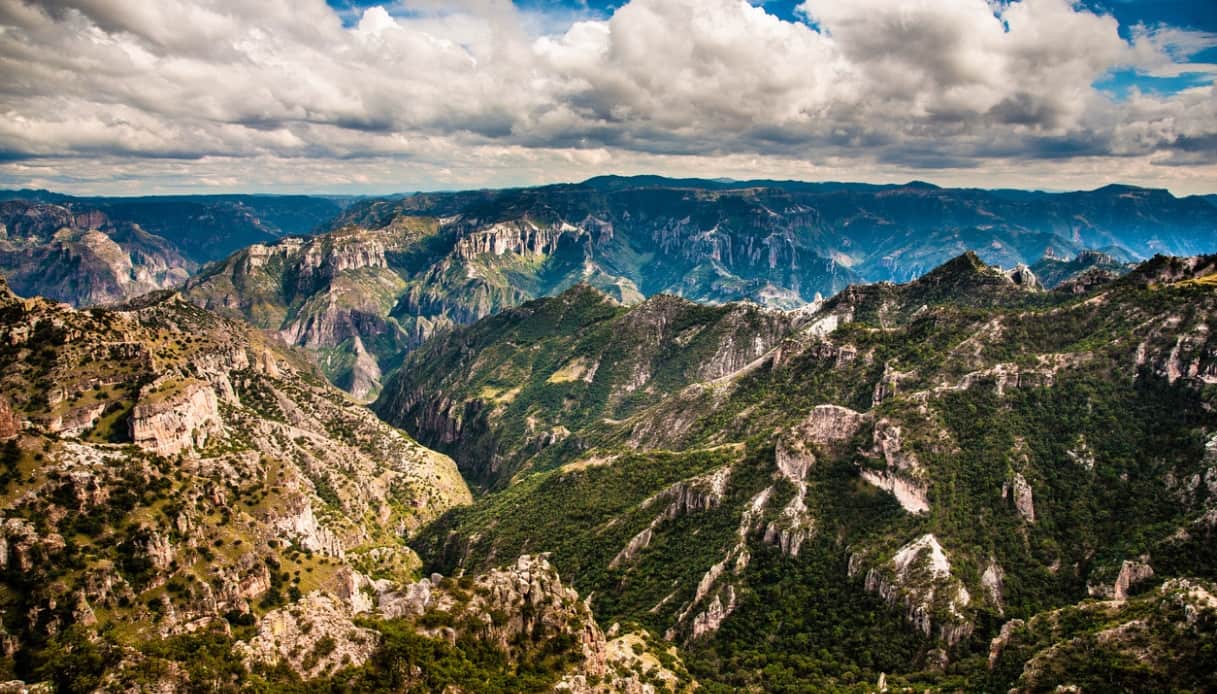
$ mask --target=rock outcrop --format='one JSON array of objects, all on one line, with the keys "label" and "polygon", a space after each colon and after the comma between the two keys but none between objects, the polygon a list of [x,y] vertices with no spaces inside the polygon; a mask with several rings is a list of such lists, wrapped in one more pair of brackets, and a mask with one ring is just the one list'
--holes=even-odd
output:
[{"label": "rock outcrop", "polygon": [[913,514],[921,514],[929,511],[928,491],[925,479],[925,472],[915,454],[906,448],[903,440],[901,427],[888,419],[880,419],[874,426],[874,449],[885,463],[885,468],[880,470],[865,468],[860,471],[862,479],[892,494],[905,510]]},{"label": "rock outcrop", "polygon": [[[375,639],[353,639],[350,614],[368,608],[366,592],[343,589],[364,569],[390,584],[410,578],[420,562],[404,542],[409,534],[455,505],[472,500],[451,459],[424,448],[322,380],[306,360],[253,328],[209,313],[173,296],[153,296],[119,309],[76,310],[40,299],[19,299],[0,286],[0,396],[23,423],[21,434],[4,445],[14,446],[21,474],[10,469],[14,448],[7,448],[0,510],[0,589],[28,607],[6,619],[0,644],[11,653],[39,653],[48,636],[77,628],[85,639],[100,633],[121,633],[114,648],[137,648],[147,642],[201,632],[230,637],[236,627],[258,627],[260,637],[250,646],[263,662],[283,662],[310,677],[358,662],[375,648]],[[116,689],[140,669],[133,659],[106,672]],[[161,656],[138,656],[171,669]],[[184,671],[169,679],[185,687]],[[372,594],[390,587],[373,581]]]},{"label": "rock outcrop", "polygon": [[[927,637],[934,635],[951,646],[972,633],[973,625],[963,611],[971,604],[971,596],[962,583],[952,575],[950,561],[944,549],[934,535],[927,533],[897,550],[890,560],[867,570],[864,582],[865,589],[878,594],[890,605],[904,607],[906,619]],[[851,573],[859,570],[859,561],[851,557],[850,565]]]},{"label": "rock outcrop", "polygon": [[189,450],[201,450],[211,438],[223,431],[216,394],[209,384],[195,380],[179,381],[168,379],[154,382],[141,389],[138,401],[133,408],[130,423],[132,441],[140,447],[163,456],[170,456]]},{"label": "rock outcrop", "polygon": [[1143,557],[1138,560],[1124,560],[1112,584],[1094,583],[1087,584],[1088,594],[1093,597],[1102,597],[1117,600],[1127,600],[1131,589],[1153,577],[1155,572],[1147,562],[1147,558]]},{"label": "rock outcrop", "polygon": [[0,395],[0,440],[10,438],[16,435],[20,430],[21,424],[11,406],[6,398]]},{"label": "rock outcrop", "polygon": [[247,642],[238,642],[235,647],[236,653],[250,663],[260,663],[273,667],[282,662],[305,679],[331,673],[345,667],[358,667],[367,661],[379,643],[379,632],[358,626],[353,623],[349,609],[330,596],[318,592],[310,594],[292,605],[271,611],[262,618],[256,635]]},{"label": "rock outcrop", "polygon": [[1021,473],[1013,474],[1012,491],[1015,507],[1020,516],[1028,523],[1035,523],[1036,519],[1032,488],[1025,478]]},{"label": "rock outcrop", "polygon": [[838,405],[821,405],[814,407],[806,419],[779,438],[776,451],[778,468],[793,478],[805,477],[807,467],[814,463],[814,450],[832,454],[839,454],[843,446],[852,439],[864,423],[870,420],[868,416]]}]

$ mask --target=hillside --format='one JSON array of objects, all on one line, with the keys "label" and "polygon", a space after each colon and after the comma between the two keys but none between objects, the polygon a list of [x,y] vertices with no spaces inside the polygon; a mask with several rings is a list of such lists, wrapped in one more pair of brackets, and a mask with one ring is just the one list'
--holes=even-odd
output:
[{"label": "hillside", "polygon": [[926,184],[883,186],[765,181],[738,182],[602,177],[579,184],[508,190],[432,193],[356,202],[329,223],[330,233],[312,240],[253,246],[199,273],[185,293],[192,301],[280,333],[288,342],[314,351],[329,379],[362,398],[372,398],[404,355],[435,334],[584,282],[629,305],[664,292],[707,304],[745,300],[774,308],[795,309],[858,282],[913,279],[968,249],[977,249],[984,261],[1008,267],[1040,263],[1056,285],[1090,267],[1083,250],[1101,247],[1114,260],[1099,265],[1114,272],[1125,270],[1114,257],[1142,259],[1159,252],[1186,255],[1212,251],[1217,210],[1199,198],[1178,199],[1163,191],[1118,187],[1068,194],[942,189]]},{"label": "hillside", "polygon": [[217,260],[253,243],[272,242],[286,236],[310,233],[340,211],[339,201],[301,196],[190,196],[130,198],[78,198],[39,191],[0,191],[0,270],[22,295],[37,295],[79,306],[114,304],[150,291],[178,287],[204,263]]},{"label": "hillside", "polygon": [[678,643],[692,672],[709,692],[751,686],[767,691],[865,687],[884,675],[888,685],[990,691],[1094,683],[1135,688],[1162,676],[1184,689],[1212,687],[1212,648],[1179,648],[1180,642],[1215,643],[1213,503],[1217,353],[1208,326],[1217,304],[1210,282],[1217,260],[1153,258],[1123,278],[1087,287],[1045,291],[1026,270],[1001,271],[966,253],[909,284],[858,286],[795,313],[735,305],[708,307],[662,296],[628,308],[583,285],[455,331],[411,354],[373,407],[381,416],[456,459],[465,477],[484,491],[473,505],[447,513],[412,542],[431,569],[475,572],[522,552],[543,552],[591,603],[600,620],[637,623]]},{"label": "hillside", "polygon": [[[678,681],[678,663],[665,653],[663,666],[637,633],[607,636],[543,557],[520,557],[461,581],[419,575],[420,560],[402,541],[445,510],[471,501],[451,459],[418,445],[321,380],[307,361],[246,326],[212,315],[167,293],[117,308],[78,311],[40,299],[19,299],[0,281],[0,605],[5,655],[0,680],[50,681],[60,692],[95,689],[228,690],[242,682],[274,691],[300,691],[305,678],[315,687],[340,689],[353,679],[366,691],[429,690],[436,681],[498,683],[505,691],[544,688],[565,677],[573,691],[598,691],[594,683]],[[401,662],[427,663],[427,672],[400,671]]]}]

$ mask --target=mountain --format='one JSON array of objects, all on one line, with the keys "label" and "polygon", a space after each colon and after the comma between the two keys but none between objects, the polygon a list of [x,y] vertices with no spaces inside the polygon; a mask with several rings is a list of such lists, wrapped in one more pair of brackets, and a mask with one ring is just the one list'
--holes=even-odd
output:
[{"label": "mountain", "polygon": [[640,630],[605,630],[543,555],[522,555],[478,574],[451,578],[419,575],[420,559],[403,541],[439,513],[472,500],[451,459],[420,446],[323,381],[306,358],[247,326],[210,314],[165,291],[116,308],[79,311],[40,299],[19,299],[0,279],[0,598],[4,652],[0,678],[47,682],[60,691],[229,691],[252,686],[264,691],[435,691],[451,684],[478,691],[541,691],[558,685],[571,692],[684,690],[689,675],[661,641]]},{"label": "mountain", "polygon": [[672,179],[645,177],[598,177],[582,183],[506,190],[424,194],[354,202],[328,224],[329,233],[303,243],[296,240],[253,246],[201,271],[185,293],[193,302],[281,333],[290,343],[316,351],[327,376],[360,397],[373,397],[404,355],[435,334],[584,282],[627,304],[665,293],[708,304],[743,300],[791,310],[863,281],[908,281],[973,248],[986,263],[1031,265],[1047,255],[1069,259],[1088,249],[1100,249],[1115,258],[1143,259],[1158,252],[1186,255],[1213,251],[1217,209],[1197,198],[1176,199],[1167,192],[1117,186],[1087,192],[1056,194],[1019,191],[950,190],[918,182],[902,185]]},{"label": "mountain", "polygon": [[48,682],[58,690],[232,691],[242,685],[273,691],[302,691],[302,680],[334,691],[358,681],[360,691],[432,690],[436,683],[537,690],[562,681],[569,691],[639,690],[646,683],[688,681],[680,663],[637,631],[604,634],[585,605],[542,556],[520,556],[500,567],[458,579],[419,575],[420,559],[402,540],[449,508],[471,502],[469,491],[449,458],[421,446],[324,382],[305,358],[244,325],[209,313],[165,292],[120,307],[79,311],[38,298],[18,299],[0,279],[0,638],[5,652],[0,679]]},{"label": "mountain", "polygon": [[1046,291],[1025,267],[1002,272],[969,252],[909,283],[854,286],[822,302],[791,312],[738,304],[708,306],[661,294],[629,307],[584,284],[437,337],[409,355],[373,405],[381,417],[453,457],[479,497],[430,524],[411,542],[432,571],[476,573],[523,552],[545,552],[604,622],[635,623],[676,643],[690,672],[708,691],[891,688],[1040,692],[1069,685],[1134,690],[1158,681],[1194,691],[1214,687],[1212,644],[1217,637],[1217,561],[1212,552],[1217,513],[1217,419],[1211,406],[1217,384],[1217,345],[1209,328],[1217,305],[1217,257],[1153,258],[1121,278],[1079,288]]},{"label": "mountain", "polygon": [[341,201],[300,196],[189,196],[133,198],[76,198],[39,191],[9,191],[0,195],[0,269],[20,293],[45,297],[79,306],[117,303],[149,291],[177,287],[204,263],[220,259],[238,249],[257,242],[272,242],[284,236],[309,233],[339,212]]},{"label": "mountain", "polygon": [[1044,257],[1029,268],[1045,286],[1053,288],[1062,288],[1066,285],[1083,290],[1091,286],[1105,283],[1130,271],[1135,265],[1099,251],[1088,250],[1080,253],[1075,257],[1067,260],[1049,256]]}]

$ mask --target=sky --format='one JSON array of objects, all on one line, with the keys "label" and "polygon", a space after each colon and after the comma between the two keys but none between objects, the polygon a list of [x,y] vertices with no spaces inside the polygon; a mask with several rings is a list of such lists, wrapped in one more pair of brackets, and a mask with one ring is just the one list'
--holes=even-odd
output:
[{"label": "sky", "polygon": [[129,194],[242,192],[374,194],[576,181],[605,173],[882,182],[925,180],[947,186],[1085,190],[1116,182],[1169,189],[1177,195],[1217,192],[1217,3],[1212,0],[672,0],[258,0],[0,0],[0,188],[43,188],[78,194]]}]

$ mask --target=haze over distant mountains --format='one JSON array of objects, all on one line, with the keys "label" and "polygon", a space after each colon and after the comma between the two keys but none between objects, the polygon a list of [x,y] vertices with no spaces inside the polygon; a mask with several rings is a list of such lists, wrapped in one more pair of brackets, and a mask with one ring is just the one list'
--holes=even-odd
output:
[{"label": "haze over distant mountains", "polygon": [[421,194],[398,199],[370,199],[353,203],[314,239],[252,247],[204,270],[189,282],[187,296],[204,306],[243,317],[282,334],[288,341],[321,352],[323,368],[336,383],[360,395],[374,395],[384,373],[394,368],[403,354],[439,329],[466,323],[530,299],[554,294],[583,281],[628,304],[662,292],[708,302],[746,300],[791,309],[859,282],[910,280],[963,251],[975,249],[985,261],[1007,267],[1036,263],[1048,255],[1065,261],[1088,249],[1101,249],[1109,266],[1162,253],[1188,255],[1216,250],[1217,208],[1198,198],[1176,198],[1167,192],[1121,187],[1067,194],[943,189],[925,184],[889,186],[787,182],[739,182],[603,177],[576,184],[496,191]]}]

